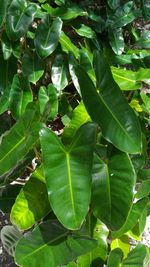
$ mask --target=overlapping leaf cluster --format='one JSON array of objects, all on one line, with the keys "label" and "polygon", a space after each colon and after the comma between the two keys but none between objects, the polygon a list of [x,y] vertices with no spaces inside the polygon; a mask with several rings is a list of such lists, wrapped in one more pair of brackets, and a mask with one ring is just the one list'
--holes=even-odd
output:
[{"label": "overlapping leaf cluster", "polygon": [[[116,0],[100,1],[88,0],[84,1],[46,0],[31,1],[25,0],[0,0],[0,123],[0,210],[10,213],[10,219],[13,225],[4,227],[1,233],[1,239],[6,250],[13,256],[17,265],[24,267],[55,267],[59,266],[74,267],[88,267],[92,266],[103,267],[131,266],[135,267],[150,266],[150,252],[146,246],[139,244],[133,249],[132,238],[140,243],[145,226],[146,219],[149,214],[150,175],[148,157],[150,110],[149,88],[150,82],[150,32],[147,26],[150,16],[150,7],[149,0],[133,1]],[[25,229],[30,231],[24,234]]]}]

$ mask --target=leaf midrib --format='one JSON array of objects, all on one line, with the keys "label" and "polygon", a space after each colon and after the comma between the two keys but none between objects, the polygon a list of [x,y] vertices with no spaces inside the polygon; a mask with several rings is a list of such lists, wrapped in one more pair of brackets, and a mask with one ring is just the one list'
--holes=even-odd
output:
[{"label": "leaf midrib", "polygon": [[11,150],[9,150],[9,152],[5,154],[3,158],[0,159],[0,163],[10,155],[25,139],[25,135],[24,137],[22,137],[20,141],[14,146],[13,146]]}]

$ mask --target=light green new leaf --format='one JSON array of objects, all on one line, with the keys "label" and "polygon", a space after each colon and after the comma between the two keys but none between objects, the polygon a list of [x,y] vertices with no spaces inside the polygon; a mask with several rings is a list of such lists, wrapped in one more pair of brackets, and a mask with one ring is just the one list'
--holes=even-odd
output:
[{"label": "light green new leaf", "polygon": [[63,51],[67,53],[68,55],[70,51],[71,52],[72,52],[77,59],[79,53],[79,49],[73,44],[68,36],[62,31],[60,37],[59,41],[61,45]]},{"label": "light green new leaf", "polygon": [[120,55],[123,53],[125,44],[124,41],[122,30],[122,28],[118,28],[114,30],[113,28],[112,30],[110,26],[108,33],[110,45],[111,45],[112,49],[115,53],[115,54]]},{"label": "light green new leaf", "polygon": [[22,59],[22,64],[23,74],[28,77],[28,80],[33,83],[36,84],[36,82],[40,79],[44,72],[44,66],[43,62],[38,56],[35,52],[29,53],[31,52],[25,52]]},{"label": "light green new leaf", "polygon": [[121,68],[119,68],[112,66],[111,69],[113,77],[116,83],[117,83],[121,90],[127,91],[130,90],[135,90],[140,89],[142,85],[140,81],[142,80],[138,79],[137,78],[137,72],[134,72],[134,71]]},{"label": "light green new leaf", "polygon": [[32,233],[28,234],[19,241],[16,247],[16,251],[15,258],[17,264],[23,267],[48,267],[46,266],[56,267],[64,265],[70,262],[75,259],[80,255],[84,254],[93,249],[97,246],[96,240],[83,237],[68,236],[68,230],[64,228],[59,224],[55,221],[47,221],[35,228]]},{"label": "light green new leaf", "polygon": [[138,203],[133,204],[129,213],[123,226],[117,231],[112,232],[112,236],[113,238],[117,238],[121,236],[126,233],[135,226],[141,215],[141,214],[145,208],[148,202],[148,200],[146,199],[142,199],[137,202]]},{"label": "light green new leaf", "polygon": [[115,230],[119,229],[125,222],[129,211],[131,207],[133,196],[133,190],[135,183],[135,172],[130,159],[128,155],[121,152],[119,152],[112,156],[109,161],[107,166],[97,155],[95,155],[93,165],[93,176],[92,197],[92,201],[93,211],[96,217],[103,221],[110,229]]},{"label": "light green new leaf", "polygon": [[68,85],[69,79],[69,72],[68,67],[65,61],[65,59],[62,54],[57,54],[54,60],[51,71],[51,77],[54,87],[56,88],[59,93]]},{"label": "light green new leaf", "polygon": [[45,184],[45,180],[43,172],[43,167],[39,167],[32,175],[30,178],[21,190],[17,197],[15,202],[12,208],[10,217],[12,224],[16,224],[19,229],[24,230],[30,228],[36,223],[49,213],[50,209],[50,207],[48,199],[47,189]]},{"label": "light green new leaf", "polygon": [[79,105],[74,109],[70,123],[64,128],[63,137],[62,135],[63,142],[68,143],[70,143],[76,133],[76,132],[81,126],[87,122],[91,121],[90,116],[88,114],[82,101],[81,101]]},{"label": "light green new leaf", "polygon": [[9,96],[9,106],[12,113],[12,116],[17,120],[25,111],[27,104],[33,100],[33,97],[29,81],[24,77],[17,74],[16,74],[13,79]]},{"label": "light green new leaf", "polygon": [[93,148],[95,140],[95,134],[96,128],[94,124],[89,123],[82,126],[76,134],[69,148],[65,148],[58,138],[53,132],[46,128],[41,130],[41,142],[44,165],[44,169],[47,187],[49,198],[50,203],[53,210],[59,220],[66,228],[71,229],[78,229],[83,222],[87,213],[90,200],[91,190],[91,172],[93,153]]},{"label": "light green new leaf", "polygon": [[59,39],[61,32],[62,24],[62,20],[58,17],[56,18],[52,21],[50,16],[47,15],[38,26],[37,31],[36,29],[35,41],[34,39],[35,47],[37,52],[40,57],[45,58],[49,56],[56,48],[58,44]]},{"label": "light green new leaf", "polygon": [[144,81],[144,82],[149,84],[150,86],[150,68],[141,68],[137,71],[136,78],[139,82],[140,81]]},{"label": "light green new leaf", "polygon": [[138,119],[133,111],[128,104],[120,89],[113,79],[112,76],[111,71],[102,53],[96,51],[94,55],[94,63],[95,71],[97,79],[98,91],[91,80],[88,76],[84,69],[79,66],[76,67],[76,75],[77,75],[84,104],[92,120],[96,122],[100,125],[102,133],[105,139],[114,144],[119,149],[128,153],[137,153],[141,152],[141,147],[142,141],[140,125]]},{"label": "light green new leaf", "polygon": [[33,20],[37,10],[37,5],[33,3],[29,3],[28,5],[28,1],[24,0],[13,0],[10,5],[8,9],[8,11],[6,19],[6,31],[9,38],[10,39],[14,41],[19,39],[21,37],[27,32],[28,28],[31,24]]},{"label": "light green new leaf", "polygon": [[42,125],[38,122],[40,117],[39,110],[37,103],[30,103],[27,107],[25,112],[23,115],[11,129],[2,139],[0,146],[0,183],[2,184],[4,181],[6,174],[11,172],[15,168],[18,163],[22,161],[27,154],[32,148],[35,143],[38,139],[39,135],[39,129],[40,131]]}]

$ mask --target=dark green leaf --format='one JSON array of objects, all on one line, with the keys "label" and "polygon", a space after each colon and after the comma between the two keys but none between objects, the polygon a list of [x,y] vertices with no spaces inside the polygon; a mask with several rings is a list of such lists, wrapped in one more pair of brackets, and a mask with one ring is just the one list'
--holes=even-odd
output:
[{"label": "dark green leaf", "polygon": [[58,17],[56,18],[52,21],[50,16],[46,16],[43,20],[39,25],[36,32],[35,41],[35,46],[36,50],[40,57],[44,58],[50,55],[56,48],[58,44],[59,38],[61,33],[62,23],[61,19]]},{"label": "dark green leaf", "polygon": [[144,180],[138,189],[138,191],[135,196],[137,199],[138,199],[148,196],[150,192],[150,180],[146,180],[145,182]]},{"label": "dark green leaf", "polygon": [[135,226],[137,222],[140,217],[142,212],[146,206],[148,202],[148,200],[146,199],[142,199],[137,202],[138,203],[133,204],[133,205],[129,213],[125,223],[120,230],[116,231],[113,232],[112,235],[113,238],[117,238],[121,236],[125,233],[126,233]]},{"label": "dark green leaf", "polygon": [[17,74],[16,74],[13,79],[13,80],[9,96],[9,106],[12,113],[12,116],[17,120],[25,111],[27,104],[33,100],[33,97],[30,85],[27,79],[24,77]]},{"label": "dark green leaf", "polygon": [[150,20],[150,1],[148,0],[141,0],[142,8],[142,10],[144,17],[147,21]]},{"label": "dark green leaf", "polygon": [[108,5],[111,7],[109,8],[116,9],[120,4],[120,0],[108,0]]},{"label": "dark green leaf", "polygon": [[98,87],[98,91],[84,70],[80,66],[76,67],[76,72],[80,86],[81,94],[82,92],[83,101],[88,112],[92,119],[100,125],[103,135],[108,141],[113,143],[116,147],[123,151],[130,153],[139,153],[141,150],[141,142],[142,144],[141,132],[139,122],[133,110],[131,109],[116,83],[114,81],[110,69],[103,56],[102,53],[96,52],[94,58],[95,74],[96,72]]},{"label": "dark green leaf", "polygon": [[4,182],[5,175],[9,172],[11,172],[15,167],[27,154],[31,149],[37,140],[39,136],[38,134],[41,127],[41,123],[38,123],[39,117],[40,116],[39,112],[39,108],[36,102],[28,105],[26,110],[24,114],[11,129],[2,139],[0,146],[0,183]]},{"label": "dark green leaf", "polygon": [[119,267],[121,266],[121,262],[123,257],[123,253],[121,249],[117,248],[113,250],[112,250],[109,255],[107,265],[107,267]]},{"label": "dark green leaf", "polygon": [[28,77],[28,80],[33,83],[36,84],[36,82],[40,79],[44,72],[44,66],[43,62],[38,56],[35,52],[27,52],[23,54],[22,62],[23,74]]},{"label": "dark green leaf", "polygon": [[134,169],[130,160],[127,154],[119,152],[112,156],[108,162],[108,167],[96,154],[94,158],[93,173],[92,201],[93,209],[95,216],[104,222],[110,229],[115,230],[119,229],[125,222],[129,211],[131,207],[133,196],[133,190],[135,183],[135,174]]},{"label": "dark green leaf", "polygon": [[13,0],[9,6],[6,21],[6,31],[9,38],[14,41],[19,39],[21,37],[27,32],[28,28],[31,24],[34,18],[34,16],[37,10],[37,5],[33,3],[29,3],[25,0]]},{"label": "dark green leaf", "polygon": [[138,245],[129,253],[127,258],[123,260],[122,265],[120,266],[125,267],[143,267],[144,265],[144,260],[146,256],[147,252],[146,247],[144,245],[140,244]]},{"label": "dark green leaf", "polygon": [[15,258],[18,265],[20,265],[23,267],[30,267],[28,266],[37,267],[46,267],[48,266],[55,267],[66,264],[77,258],[80,255],[84,254],[93,249],[97,246],[96,240],[90,239],[83,237],[68,236],[68,230],[64,228],[59,224],[54,221],[48,221],[42,224],[41,224],[33,230],[33,232],[27,235],[20,240],[17,245]]},{"label": "dark green leaf", "polygon": [[0,210],[1,210],[6,213],[9,213],[10,212],[13,205],[17,196],[19,193],[22,187],[21,185],[17,184],[13,185],[6,186],[5,188],[0,189]]},{"label": "dark green leaf", "polygon": [[93,152],[93,148],[95,140],[95,126],[89,123],[82,126],[76,134],[72,143],[69,148],[65,148],[56,135],[48,129],[44,128],[41,132],[41,142],[44,165],[45,174],[49,197],[50,203],[53,210],[56,215],[62,224],[66,227],[70,229],[76,229],[80,227],[84,220],[87,213],[90,199],[91,183],[91,169]]},{"label": "dark green leaf", "polygon": [[149,49],[150,47],[150,31],[149,30],[145,30],[142,34],[138,41],[136,43],[137,46],[141,48]]},{"label": "dark green leaf", "polygon": [[0,0],[0,29],[2,27],[6,14],[6,10],[9,0],[5,0],[4,2],[4,0]]}]

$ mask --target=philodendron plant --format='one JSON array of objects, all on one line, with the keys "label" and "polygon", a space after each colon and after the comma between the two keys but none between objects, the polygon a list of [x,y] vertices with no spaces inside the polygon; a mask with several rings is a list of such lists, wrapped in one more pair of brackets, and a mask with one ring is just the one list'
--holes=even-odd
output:
[{"label": "philodendron plant", "polygon": [[150,111],[149,87],[150,83],[150,32],[145,26],[150,17],[150,7],[149,0],[133,1],[116,0],[98,1],[73,1],[59,0],[51,1],[41,0],[37,1],[19,0],[0,0],[0,166],[0,210],[10,215],[11,225],[3,227],[1,234],[1,238],[4,248],[12,255],[17,266],[26,267],[55,267],[59,266],[74,267],[150,267],[150,249],[141,243],[142,234],[146,223],[146,219],[150,212],[150,174],[148,158]]}]

